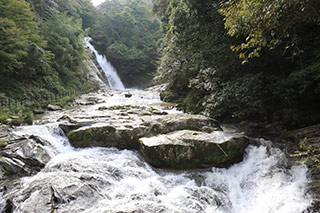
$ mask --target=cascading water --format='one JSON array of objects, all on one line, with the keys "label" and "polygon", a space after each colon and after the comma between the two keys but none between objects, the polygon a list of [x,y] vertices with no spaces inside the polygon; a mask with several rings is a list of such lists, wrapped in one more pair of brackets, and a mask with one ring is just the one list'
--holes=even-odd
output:
[{"label": "cascading water", "polygon": [[[43,125],[22,127],[16,130],[16,134],[25,135],[35,135],[49,141],[56,150],[51,159],[39,173],[33,176],[22,178],[19,183],[12,185],[10,193],[5,195],[6,199],[10,199],[15,206],[14,212],[82,212],[86,213],[119,212],[152,212],[178,213],[182,212],[193,213],[203,212],[212,213],[299,213],[305,210],[310,204],[312,200],[306,192],[308,180],[307,175],[307,169],[304,165],[288,167],[284,154],[278,149],[271,147],[271,143],[261,140],[261,146],[249,146],[246,151],[246,155],[243,161],[226,169],[210,168],[212,169],[179,172],[155,169],[148,165],[137,151],[119,150],[112,148],[97,148],[75,149],[70,146],[67,139],[56,123]],[[146,97],[156,97],[140,91],[133,91],[132,101],[138,104],[150,104],[150,100],[159,101],[155,98],[146,99]],[[117,98],[121,104],[124,98],[123,93],[109,97],[113,100],[105,104],[117,104]],[[228,137],[230,133],[226,132],[218,137]],[[0,207],[4,200],[0,198]]]},{"label": "cascading water", "polygon": [[100,55],[94,47],[90,42],[91,38],[88,37],[85,39],[87,47],[89,47],[90,50],[93,51],[96,57],[97,61],[104,72],[107,78],[109,85],[112,89],[124,90],[125,88],[122,82],[115,69],[111,64],[111,63],[107,61],[106,57],[104,55]]},{"label": "cascading water", "polygon": [[45,199],[50,192],[50,188],[54,189],[60,203],[57,212],[84,212],[88,213],[97,212],[174,212],[178,213],[182,212],[193,213],[204,212],[213,213],[301,213],[310,203],[310,199],[305,194],[307,179],[307,170],[305,166],[295,166],[288,169],[286,165],[284,155],[280,150],[262,145],[258,147],[250,146],[247,150],[247,154],[244,161],[227,169],[220,169],[214,168],[204,171],[173,172],[162,170],[155,170],[146,163],[138,153],[126,150],[120,151],[113,148],[92,148],[69,151],[63,149],[46,165],[44,169],[35,176],[23,178],[22,183],[14,187],[18,195],[13,198],[14,203],[19,203],[14,212],[28,212],[35,209],[39,212],[50,212],[50,200]]}]

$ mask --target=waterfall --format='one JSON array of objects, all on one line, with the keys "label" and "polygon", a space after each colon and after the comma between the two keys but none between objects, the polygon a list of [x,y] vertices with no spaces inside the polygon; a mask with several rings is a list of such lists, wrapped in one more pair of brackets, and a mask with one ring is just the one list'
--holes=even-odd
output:
[{"label": "waterfall", "polygon": [[104,55],[99,54],[92,44],[90,43],[91,39],[92,38],[88,37],[85,40],[87,45],[91,51],[93,51],[96,57],[97,61],[104,72],[107,78],[109,85],[112,89],[124,90],[125,88],[122,82],[115,69],[111,64],[106,58]]}]

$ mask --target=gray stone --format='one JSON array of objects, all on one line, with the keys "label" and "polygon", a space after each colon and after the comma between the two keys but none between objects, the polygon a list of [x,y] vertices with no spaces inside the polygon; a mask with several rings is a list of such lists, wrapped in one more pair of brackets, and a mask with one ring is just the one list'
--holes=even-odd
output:
[{"label": "gray stone", "polygon": [[140,149],[148,162],[153,166],[162,168],[185,169],[214,166],[217,167],[228,167],[233,164],[241,161],[243,157],[245,149],[249,144],[249,140],[245,137],[238,137],[240,136],[233,137],[225,135],[222,131],[216,131],[211,134],[197,131],[186,130],[182,130],[166,134],[150,137],[140,138]]},{"label": "gray stone", "polygon": [[31,175],[37,173],[40,169],[44,167],[46,163],[50,160],[53,153],[55,152],[53,148],[50,151],[50,143],[32,135],[30,138],[19,137],[6,141],[7,145],[0,148],[0,165],[2,173],[1,177],[14,175],[15,176],[20,176]]},{"label": "gray stone", "polygon": [[63,109],[59,106],[54,105],[50,104],[47,106],[48,111],[49,110],[54,111],[62,110]]},{"label": "gray stone", "polygon": [[72,131],[67,134],[68,137],[72,146],[80,148],[97,146],[106,147],[114,147],[122,149],[135,149],[139,147],[139,138],[149,136],[168,133],[174,131],[187,129],[188,130],[196,130],[201,131],[202,127],[206,126],[212,129],[220,129],[219,124],[214,120],[205,116],[184,114],[170,114],[168,115],[154,115],[152,116],[148,115],[137,117],[136,119],[124,118],[124,121],[120,122],[107,121],[89,126],[80,128]]}]

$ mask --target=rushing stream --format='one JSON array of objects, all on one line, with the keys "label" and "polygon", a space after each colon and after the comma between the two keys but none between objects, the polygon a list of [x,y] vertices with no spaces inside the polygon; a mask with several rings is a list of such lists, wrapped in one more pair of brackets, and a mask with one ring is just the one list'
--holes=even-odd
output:
[{"label": "rushing stream", "polygon": [[[123,97],[126,92],[114,91],[112,96],[103,96],[103,94],[96,94],[96,96],[105,100],[98,104],[71,111],[53,112],[43,116],[44,124],[40,122],[36,125],[17,128],[15,133],[19,135],[36,135],[51,143],[46,147],[52,158],[40,172],[33,176],[23,178],[13,186],[10,193],[15,195],[13,201],[16,207],[13,212],[61,212],[65,213],[140,212],[152,213],[159,212],[178,213],[182,212],[191,213],[201,212],[218,213],[299,213],[305,210],[311,203],[311,197],[306,193],[308,180],[307,175],[307,168],[303,165],[288,167],[284,154],[279,149],[271,147],[270,142],[259,139],[261,145],[248,147],[243,161],[226,169],[213,168],[185,171],[177,171],[156,169],[147,164],[144,159],[137,151],[121,150],[113,148],[94,148],[76,149],[70,146],[68,140],[58,125],[57,118],[65,114],[72,113],[73,118],[81,115],[81,113],[98,117],[97,113],[102,113],[96,109],[103,106],[130,104],[140,106],[146,105],[162,108],[158,92],[150,91],[132,90],[130,99]],[[124,85],[115,85],[111,81],[110,85],[121,89]],[[167,113],[182,113],[174,110],[167,109]],[[52,202],[59,203],[54,207]],[[224,136],[229,136],[227,130]],[[0,206],[3,201],[0,196]]]},{"label": "rushing stream", "polygon": [[[49,141],[52,145],[52,158],[42,171],[31,177],[24,177],[16,189],[21,196],[15,198],[19,205],[15,212],[29,212],[25,209],[37,209],[37,212],[48,212],[50,208],[49,201],[42,198],[48,195],[48,189],[52,187],[63,200],[56,212],[199,212],[266,213],[276,212],[285,213],[300,213],[310,205],[311,199],[306,195],[307,171],[304,165],[288,168],[284,155],[280,150],[271,147],[269,142],[261,140],[262,146],[251,146],[247,148],[245,159],[240,163],[226,169],[210,168],[212,169],[179,172],[155,169],[148,165],[138,152],[125,150],[121,151],[113,148],[97,148],[75,149],[70,146],[67,139],[55,122],[49,124],[29,126],[19,128],[16,133],[26,135],[36,135]],[[123,103],[122,94],[112,96],[112,103],[116,104],[116,99]],[[144,99],[135,95],[131,101],[146,103]],[[142,94],[141,90],[135,93]]]}]

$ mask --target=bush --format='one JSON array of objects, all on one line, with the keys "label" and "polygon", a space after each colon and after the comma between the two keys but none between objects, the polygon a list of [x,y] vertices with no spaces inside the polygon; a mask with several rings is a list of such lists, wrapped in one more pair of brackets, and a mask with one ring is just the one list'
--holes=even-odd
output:
[{"label": "bush", "polygon": [[5,124],[6,124],[6,122],[9,117],[10,116],[6,113],[2,112],[0,112],[0,123]]},{"label": "bush", "polygon": [[22,120],[23,118],[23,123],[25,123],[31,125],[33,124],[33,114],[29,109],[23,112],[23,116]]},{"label": "bush", "polygon": [[19,118],[20,119],[14,119],[9,123],[8,124],[10,125],[19,126],[23,123],[23,119]]}]

